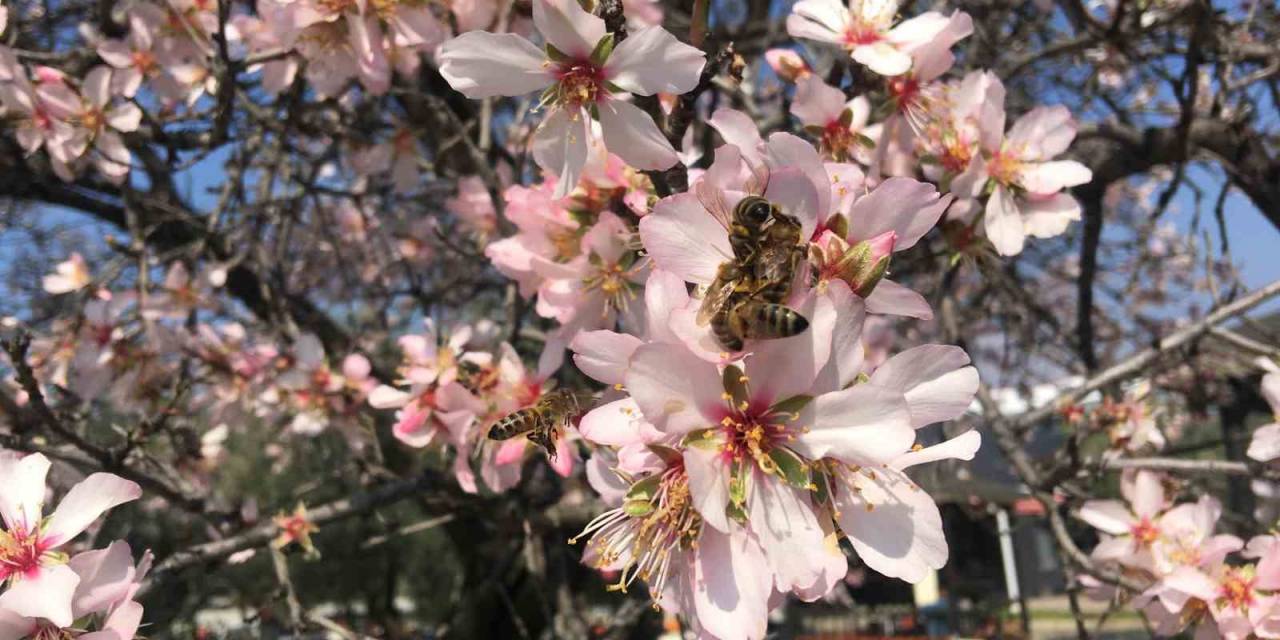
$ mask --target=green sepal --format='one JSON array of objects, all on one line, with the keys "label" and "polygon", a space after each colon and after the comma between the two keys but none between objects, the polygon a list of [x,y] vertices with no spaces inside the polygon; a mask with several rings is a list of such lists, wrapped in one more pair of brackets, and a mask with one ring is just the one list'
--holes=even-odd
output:
[{"label": "green sepal", "polygon": [[829,504],[831,499],[830,479],[826,472],[818,471],[811,474],[811,478],[812,486],[810,487],[814,492],[814,499],[818,505],[822,505]]},{"label": "green sepal", "polygon": [[775,447],[767,454],[777,467],[782,478],[787,484],[796,489],[808,490],[811,486],[811,476],[809,467],[800,456],[790,450],[783,447]]},{"label": "green sepal", "polygon": [[550,43],[545,44],[545,52],[549,60],[559,63],[566,62],[572,60],[569,56],[560,51]]},{"label": "green sepal", "polygon": [[661,475],[655,474],[647,477],[633,484],[626,494],[626,502],[639,501],[643,501],[647,502],[653,500],[661,481]]},{"label": "green sepal", "polygon": [[692,432],[685,437],[683,442],[685,446],[709,451],[713,451],[719,449],[722,443],[716,429],[712,428]]},{"label": "green sepal", "polygon": [[643,517],[648,515],[654,511],[654,506],[649,500],[626,500],[623,505],[623,510],[628,516],[637,517]]},{"label": "green sepal", "polygon": [[744,381],[745,375],[741,368],[736,365],[728,365],[724,370],[722,376],[722,384],[724,389],[730,396],[733,409],[737,409],[749,401],[749,394]]},{"label": "green sepal", "polygon": [[750,472],[750,466],[742,463],[741,461],[735,461],[732,466],[729,484],[729,499],[732,504],[740,506],[744,506],[747,498],[747,491],[748,475]]},{"label": "green sepal", "polygon": [[606,62],[613,50],[615,45],[615,38],[613,33],[606,33],[599,41],[590,55],[590,59],[596,66],[601,66]]},{"label": "green sepal", "polygon": [[853,120],[853,112],[851,108],[845,108],[841,113],[838,120],[839,124],[844,128],[847,129],[851,127]]},{"label": "green sepal", "polygon": [[787,398],[776,403],[771,407],[772,413],[783,414],[797,415],[813,400],[813,396],[805,395],[801,394]]},{"label": "green sepal", "polygon": [[726,515],[732,520],[740,524],[747,524],[747,513],[745,508],[731,503],[726,505],[725,510]]},{"label": "green sepal", "polygon": [[842,239],[848,237],[849,225],[848,218],[843,214],[835,214],[827,221],[827,228],[833,232],[837,236]]},{"label": "green sepal", "polygon": [[665,465],[669,467],[682,462],[682,453],[677,449],[663,445],[655,444],[651,444],[646,446],[649,451],[659,457]]}]

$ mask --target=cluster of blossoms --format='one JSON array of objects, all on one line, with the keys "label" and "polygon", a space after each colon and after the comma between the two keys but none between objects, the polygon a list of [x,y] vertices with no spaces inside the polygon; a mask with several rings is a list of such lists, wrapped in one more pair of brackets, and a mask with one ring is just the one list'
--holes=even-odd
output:
[{"label": "cluster of blossoms", "polygon": [[[1138,593],[1129,593],[1084,576],[1092,596],[1101,599],[1132,597],[1132,605],[1143,613],[1160,636],[1171,636],[1194,630],[1195,637],[1237,640],[1280,637],[1280,537],[1272,533],[1254,537],[1246,543],[1234,535],[1214,534],[1222,509],[1215,498],[1203,495],[1195,502],[1173,504],[1167,490],[1168,479],[1147,470],[1124,474],[1120,486],[1125,500],[1090,500],[1080,508],[1078,516],[1099,530],[1102,539],[1090,554],[1096,565],[1116,572],[1143,589]],[[1243,560],[1231,559],[1237,553]]]},{"label": "cluster of blossoms", "polygon": [[74,540],[109,509],[141,497],[139,485],[108,473],[94,473],[71,488],[52,512],[45,516],[46,479],[52,463],[41,453],[23,455],[3,450],[0,454],[0,482],[5,487],[0,506],[4,527],[0,534],[0,580],[4,581],[0,597],[0,634],[7,638],[60,638],[75,637],[93,640],[131,640],[141,623],[144,608],[133,599],[152,562],[148,552],[136,566],[129,545],[119,540],[104,548],[70,554]]},{"label": "cluster of blossoms", "polygon": [[[0,44],[0,106],[6,120],[11,120],[15,136],[23,151],[29,155],[44,149],[54,173],[69,182],[87,166],[93,166],[102,176],[116,183],[122,182],[129,173],[132,158],[122,136],[138,129],[142,118],[141,108],[125,99],[133,96],[122,84],[120,74],[107,65],[95,65],[81,78],[73,78],[52,67],[23,65],[14,50]],[[7,12],[0,15],[0,33],[7,27]]]},{"label": "cluster of blossoms", "polygon": [[[794,37],[843,48],[856,61],[883,78],[884,110],[872,109],[864,96],[847,101],[842,91],[823,82],[796,54],[778,50],[770,59],[780,76],[797,81],[796,99],[791,112],[819,137],[835,158],[852,157],[869,166],[869,177],[914,175],[918,171],[958,199],[946,214],[955,227],[950,236],[962,249],[979,228],[1001,256],[1021,253],[1027,236],[1050,237],[1061,234],[1080,214],[1080,205],[1062,189],[1090,182],[1091,171],[1076,161],[1052,159],[1066,151],[1077,130],[1066,107],[1037,107],[1021,117],[1006,132],[1005,91],[998,77],[987,71],[973,71],[956,80],[942,78],[954,61],[949,47],[972,32],[971,17],[958,11],[949,16],[930,11],[894,25],[899,3],[850,0],[847,9],[837,0],[801,0],[787,19],[788,32]],[[869,113],[886,111],[890,114],[882,123],[868,124]]]},{"label": "cluster of blossoms", "polygon": [[[689,191],[656,200],[651,182],[634,169],[661,169],[680,160],[649,114],[629,105],[626,95],[689,91],[703,69],[703,56],[654,26],[615,42],[600,19],[570,1],[536,0],[533,20],[546,41],[543,51],[516,37],[476,32],[446,43],[441,50],[442,74],[470,98],[518,94],[541,89],[548,114],[533,142],[534,155],[550,175],[535,187],[512,186],[503,193],[506,214],[518,233],[489,243],[485,253],[558,327],[548,338],[539,369],[553,372],[567,343],[578,369],[606,387],[605,399],[581,418],[577,431],[591,452],[586,471],[592,485],[613,507],[584,528],[585,562],[619,576],[619,589],[642,580],[656,603],[683,616],[707,638],[763,638],[769,612],[789,594],[809,601],[824,596],[847,574],[847,559],[838,542],[846,538],[864,564],[888,576],[918,582],[947,561],[938,506],[904,471],[923,462],[972,458],[981,439],[971,431],[927,448],[917,441],[917,429],[964,414],[979,382],[966,354],[956,347],[925,345],[888,357],[863,327],[886,315],[932,318],[932,311],[921,295],[885,277],[893,254],[915,246],[958,199],[912,177],[888,174],[867,122],[871,104],[801,74],[793,112],[816,137],[820,148],[785,132],[762,137],[748,114],[721,108],[706,120],[724,140],[707,169],[691,169]],[[735,256],[727,223],[736,204],[748,195],[762,196],[798,223],[803,261],[785,303],[808,320],[807,330],[787,339],[747,340],[741,352],[727,352],[699,316],[704,289]],[[399,421],[423,420],[412,398],[429,398],[442,413],[433,431],[451,433],[441,385],[424,384],[394,398],[406,404]],[[493,209],[480,190],[471,188],[473,211]],[[774,55],[795,72],[804,63]]]},{"label": "cluster of blossoms", "polygon": [[44,279],[46,292],[78,295],[83,301],[79,314],[58,319],[49,335],[33,340],[31,360],[42,381],[70,392],[81,401],[107,400],[120,409],[150,416],[163,407],[177,380],[183,380],[192,390],[187,410],[208,420],[201,444],[202,465],[192,469],[193,479],[204,483],[217,464],[231,428],[244,429],[253,423],[282,425],[291,435],[312,436],[335,427],[355,450],[363,447],[369,436],[359,419],[359,411],[375,385],[368,358],[356,352],[331,365],[318,338],[305,333],[290,343],[250,336],[240,321],[187,322],[205,312],[211,318],[224,312],[215,294],[227,274],[215,268],[194,276],[182,262],[172,263],[163,280],[151,289],[112,291],[97,284],[83,258],[75,254]]}]

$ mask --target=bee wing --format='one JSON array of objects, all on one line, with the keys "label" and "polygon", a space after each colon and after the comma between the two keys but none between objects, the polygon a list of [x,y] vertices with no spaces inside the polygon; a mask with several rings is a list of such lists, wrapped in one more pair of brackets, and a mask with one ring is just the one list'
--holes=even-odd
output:
[{"label": "bee wing", "polygon": [[704,208],[727,230],[731,224],[731,213],[724,198],[723,191],[711,185],[705,180],[700,180],[694,187],[695,194]]},{"label": "bee wing", "polygon": [[729,298],[734,290],[734,283],[727,279],[717,277],[708,288],[704,296],[696,318],[698,326],[705,326]]}]

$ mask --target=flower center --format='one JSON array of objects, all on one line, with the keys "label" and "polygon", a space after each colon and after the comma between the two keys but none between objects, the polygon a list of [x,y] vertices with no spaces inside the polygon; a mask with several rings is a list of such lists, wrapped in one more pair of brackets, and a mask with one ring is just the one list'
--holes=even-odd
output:
[{"label": "flower center", "polygon": [[582,280],[586,291],[599,291],[604,298],[606,303],[603,313],[613,310],[620,312],[626,311],[629,307],[630,302],[637,297],[636,289],[629,279],[635,270],[624,268],[620,263],[608,263],[600,266],[592,273]]},{"label": "flower center", "polygon": [[1227,569],[1222,579],[1219,590],[1219,596],[1225,606],[1240,610],[1244,610],[1254,603],[1254,585],[1255,579],[1249,566],[1245,568],[1233,568]]},{"label": "flower center", "polygon": [[589,61],[570,61],[561,64],[557,72],[558,80],[556,95],[556,103],[567,106],[578,107],[588,106],[595,103],[608,93],[603,87],[605,80],[603,69]]},{"label": "flower center", "polygon": [[1013,149],[1003,148],[999,152],[994,153],[987,166],[989,174],[999,183],[1006,186],[1014,184],[1023,164]]},{"label": "flower center", "polygon": [[[595,567],[604,568],[625,560],[618,582],[608,588],[625,592],[638,576],[647,583],[655,600],[662,595],[676,552],[694,548],[701,533],[702,520],[693,506],[687,476],[682,465],[677,464],[660,473],[655,483],[651,477],[636,483],[623,506],[601,514],[586,526],[580,533],[569,541],[575,544],[582,536],[591,535],[589,550],[595,553]],[[677,570],[684,570],[677,561]]]},{"label": "flower center", "polygon": [[49,545],[47,541],[42,540],[37,530],[33,531],[26,531],[20,529],[8,532],[0,532],[0,580],[11,578],[16,579],[31,578],[37,575]]},{"label": "flower center", "polygon": [[1131,534],[1136,542],[1143,547],[1149,547],[1160,537],[1160,533],[1157,527],[1151,522],[1149,518],[1144,517],[1141,521],[1131,527]]}]

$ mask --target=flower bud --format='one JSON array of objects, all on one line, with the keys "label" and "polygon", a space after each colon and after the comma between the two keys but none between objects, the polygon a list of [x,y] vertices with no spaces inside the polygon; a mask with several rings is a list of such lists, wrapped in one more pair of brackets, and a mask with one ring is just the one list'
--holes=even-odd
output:
[{"label": "flower bud", "polygon": [[839,278],[847,282],[855,294],[864,298],[870,295],[886,272],[897,238],[897,232],[890,230],[868,240],[862,241],[848,249],[835,265],[835,272]]},{"label": "flower bud", "polygon": [[802,57],[793,50],[781,48],[775,48],[764,52],[767,61],[778,76],[785,82],[794,82],[810,73],[810,69]]}]

